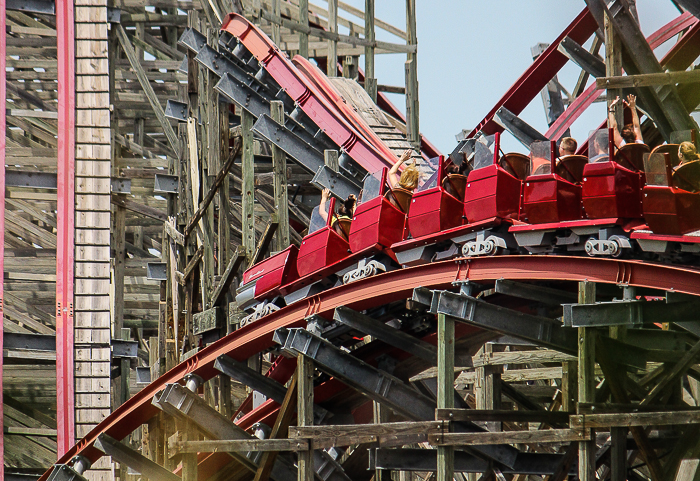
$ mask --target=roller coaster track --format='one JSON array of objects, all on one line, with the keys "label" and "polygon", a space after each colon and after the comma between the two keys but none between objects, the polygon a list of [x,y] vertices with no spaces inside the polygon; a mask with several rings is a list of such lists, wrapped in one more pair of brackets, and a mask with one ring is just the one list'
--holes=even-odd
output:
[{"label": "roller coaster track", "polygon": [[[120,441],[160,412],[152,403],[152,399],[169,385],[181,383],[187,374],[196,374],[206,381],[219,373],[213,365],[222,354],[240,362],[275,346],[273,335],[278,329],[305,327],[308,317],[317,315],[330,320],[337,308],[343,306],[360,312],[412,297],[416,286],[431,290],[453,290],[462,280],[489,284],[501,279],[514,281],[567,283],[585,281],[650,289],[700,297],[700,270],[688,267],[665,265],[635,260],[556,256],[497,256],[493,257],[449,260],[396,270],[326,290],[285,307],[241,328],[201,350],[148,385],[112,413],[59,459],[57,464],[68,464],[77,456],[83,456],[93,463],[104,454],[94,446],[102,433]],[[240,39],[311,119],[326,126],[325,133],[370,172],[393,162],[386,151],[373,145],[360,120],[349,118],[354,114],[348,109],[341,113],[314,87],[274,45],[270,45],[264,34],[241,17],[232,14],[224,23],[226,29]],[[566,60],[555,48],[566,35],[582,44],[597,28],[590,14],[585,9],[508,92],[476,129],[500,129],[491,119],[501,105],[517,113],[539,92]],[[649,40],[654,48],[682,30],[690,28],[694,36],[700,28],[695,18],[684,14],[651,36]],[[272,418],[279,406],[270,400],[236,420],[237,425],[247,430],[254,422]],[[563,131],[595,97],[595,89],[578,97],[573,115],[552,127],[556,132]],[[222,464],[215,456],[200,456],[200,479],[205,479]],[[342,381],[332,379],[314,389],[321,398],[348,388]],[[664,57],[683,66],[689,47],[681,41]],[[284,383],[290,377],[289,361],[281,360],[270,376]],[[462,336],[475,332],[475,328],[461,331]],[[50,469],[40,479],[45,481],[50,473]],[[426,341],[435,343],[434,337]]]},{"label": "roller coaster track", "polygon": [[[212,367],[218,356],[227,355],[238,360],[244,360],[255,354],[273,346],[272,335],[278,328],[305,327],[305,319],[314,314],[330,318],[337,307],[346,306],[356,310],[363,310],[405,298],[410,298],[414,288],[419,286],[429,289],[450,289],[455,281],[492,282],[499,279],[530,281],[540,280],[561,281],[590,281],[599,283],[657,289],[700,296],[700,270],[635,261],[553,256],[504,256],[498,257],[450,260],[397,270],[331,289],[286,307],[232,333],[201,350],[191,358],[181,363],[147,386],[121,406],[67,452],[56,464],[66,464],[79,454],[94,462],[103,454],[94,447],[95,440],[102,433],[121,440],[160,411],[151,404],[151,399],[169,384],[181,382],[186,374],[196,374],[207,380],[219,373]],[[263,404],[257,417],[268,414],[269,404]],[[48,471],[40,479],[44,481],[48,475]],[[250,422],[251,414],[245,418]]]}]

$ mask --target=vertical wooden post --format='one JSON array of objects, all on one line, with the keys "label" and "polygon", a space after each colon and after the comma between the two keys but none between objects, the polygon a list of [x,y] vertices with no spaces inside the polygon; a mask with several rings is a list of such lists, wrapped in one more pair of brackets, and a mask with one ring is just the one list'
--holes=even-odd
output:
[{"label": "vertical wooden post", "polygon": [[[377,100],[377,81],[375,75],[375,48],[372,46],[365,46],[365,89],[375,103]],[[375,0],[365,0],[365,39],[372,42],[375,42]]]},{"label": "vertical wooden post", "polygon": [[[309,22],[309,4],[308,0],[299,0],[299,23],[304,26],[308,26]],[[301,32],[299,34],[299,54],[307,59],[309,55],[308,46],[308,34]]]},{"label": "vertical wooden post", "polygon": [[[277,210],[279,226],[275,235],[275,250],[280,251],[289,246],[290,242],[288,205],[288,189],[286,159],[286,154],[280,149],[273,145],[272,148],[272,159],[274,175],[273,180],[273,187],[275,206]],[[284,126],[284,116],[283,103],[280,101],[271,101],[271,118],[280,124]]]},{"label": "vertical wooden post", "polygon": [[[278,47],[281,42],[281,34],[280,25],[276,23],[272,23],[272,40]],[[272,12],[275,18],[279,18],[281,13],[280,4],[280,0],[272,0]]]},{"label": "vertical wooden post", "polygon": [[[611,437],[611,463],[610,467],[611,471],[611,481],[625,481],[627,478],[627,440],[628,428],[624,427],[611,427],[610,431]],[[609,326],[609,334],[610,338],[621,341],[625,340],[627,332],[627,326]],[[630,288],[626,288],[627,295]],[[631,288],[632,292],[635,290]]]},{"label": "vertical wooden post", "polygon": [[[418,90],[417,61],[417,53],[408,53],[405,66],[406,82],[406,124],[408,139],[414,149],[420,151],[419,107]],[[406,20],[407,24],[406,33],[406,41],[407,45],[417,45],[416,14],[416,0],[406,0]]]},{"label": "vertical wooden post", "polygon": [[[589,403],[595,401],[595,328],[578,327],[578,403]],[[595,481],[595,442],[591,441],[579,442],[579,481]],[[584,281],[579,283],[578,304],[589,304],[595,302],[596,292],[595,283]]]},{"label": "vertical wooden post", "polygon": [[[313,376],[314,368],[313,361],[300,353],[297,358],[297,422],[298,426],[309,426],[313,425]],[[298,452],[298,481],[314,481],[313,456],[313,452],[310,448],[309,450]]]},{"label": "vertical wooden post", "polygon": [[[337,64],[338,64],[337,51],[337,42],[333,40],[328,40],[327,74],[330,77],[336,77],[338,73],[338,69]],[[328,29],[330,33],[338,33],[338,0],[328,0]]]},{"label": "vertical wooden post", "polygon": [[[501,389],[500,381],[501,377],[502,366],[485,365],[478,367],[475,371],[476,377],[475,390],[477,409],[492,410],[500,409]],[[486,359],[493,351],[493,345],[487,342],[482,349]],[[487,422],[490,431],[501,431],[501,422]]]},{"label": "vertical wooden post", "polygon": [[339,172],[339,154],[337,150],[329,149],[331,150],[324,150],[324,162],[326,166],[327,166],[335,172]]},{"label": "vertical wooden post", "polygon": [[[197,453],[182,454],[182,481],[198,481],[198,470]],[[184,422],[184,432],[182,438],[189,441],[197,440],[196,429],[191,421],[188,420]]]},{"label": "vertical wooden post", "polygon": [[[621,47],[618,35],[615,31],[613,25],[608,16],[607,12],[605,12],[604,21],[605,53],[605,64],[607,77],[622,75],[622,70]],[[622,101],[615,106],[614,116],[621,130],[624,122],[624,109]],[[608,89],[606,93],[608,109],[615,98],[622,95],[622,89]]]},{"label": "vertical wooden post", "polygon": [[243,218],[242,233],[242,241],[246,256],[246,264],[250,264],[254,254],[256,246],[255,241],[255,230],[254,226],[255,222],[254,209],[254,142],[252,130],[254,119],[253,115],[241,108],[242,155],[242,214]]},{"label": "vertical wooden post", "polygon": [[576,411],[576,401],[578,397],[577,392],[577,386],[578,366],[576,361],[564,361],[562,364],[562,409],[563,411],[572,413]]},{"label": "vertical wooden post", "polygon": [[[437,408],[454,408],[454,343],[455,337],[454,320],[442,314],[438,314],[438,327],[437,392]],[[437,449],[437,481],[452,481],[454,476],[454,447],[450,446],[439,446]]]}]

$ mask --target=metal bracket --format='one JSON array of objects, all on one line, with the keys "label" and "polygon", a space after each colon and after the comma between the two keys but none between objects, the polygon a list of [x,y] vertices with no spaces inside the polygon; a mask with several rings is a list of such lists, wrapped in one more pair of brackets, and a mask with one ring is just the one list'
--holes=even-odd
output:
[{"label": "metal bracket", "polygon": [[117,339],[112,339],[111,341],[112,359],[132,359],[138,357],[138,341],[127,340]]},{"label": "metal bracket", "polygon": [[153,193],[171,193],[175,194],[179,193],[179,177],[175,175],[161,174],[155,174],[154,186]]},{"label": "metal bracket", "polygon": [[327,188],[337,197],[341,199],[345,199],[350,195],[359,196],[360,187],[346,177],[327,166],[324,165],[319,167],[312,180],[311,183],[321,189]]},{"label": "metal bracket", "polygon": [[163,281],[167,280],[167,264],[160,262],[148,262],[147,265],[147,280],[154,280]]},{"label": "metal bracket", "polygon": [[175,120],[179,122],[187,122],[188,112],[189,106],[185,103],[169,99],[168,99],[166,103],[166,107],[164,113],[165,117]]},{"label": "metal bracket", "polygon": [[131,194],[131,178],[113,177],[111,180],[111,192],[117,194]]}]

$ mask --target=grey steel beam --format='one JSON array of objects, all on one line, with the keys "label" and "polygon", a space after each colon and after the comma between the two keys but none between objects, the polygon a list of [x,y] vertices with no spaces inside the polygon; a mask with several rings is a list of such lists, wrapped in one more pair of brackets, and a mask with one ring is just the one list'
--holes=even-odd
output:
[{"label": "grey steel beam", "polygon": [[400,330],[393,328],[382,322],[360,313],[344,306],[335,309],[334,315],[334,319],[354,329],[377,338],[384,342],[422,359],[427,361],[434,365],[437,358],[437,348]]},{"label": "grey steel beam", "polygon": [[446,291],[434,291],[434,313],[441,313],[455,318],[463,322],[489,330],[518,337],[538,344],[572,354],[577,353],[577,342],[576,333],[572,330],[563,328],[560,323],[548,318],[531,315],[487,303],[469,296],[462,295]]},{"label": "grey steel beam", "polygon": [[194,52],[197,53],[205,46],[207,45],[207,41],[206,36],[197,30],[193,28],[187,27],[181,36],[178,40],[178,44],[185,47]]},{"label": "grey steel beam", "polygon": [[55,336],[51,335],[29,334],[5,332],[3,335],[3,349],[21,349],[45,351],[55,351],[56,347]]},{"label": "grey steel beam", "polygon": [[57,189],[57,177],[55,173],[30,171],[10,170],[6,170],[5,177],[6,186],[11,187],[36,188],[41,189],[49,189],[53,190]]},{"label": "grey steel beam", "polygon": [[574,40],[567,36],[559,43],[558,50],[565,55],[585,71],[594,77],[605,77],[605,61],[599,55],[595,55],[583,47]]},{"label": "grey steel beam", "polygon": [[214,364],[214,368],[222,373],[262,394],[281,405],[284,400],[287,390],[282,384],[248,367],[246,363],[239,362],[226,355],[219,356]]},{"label": "grey steel beam", "polygon": [[530,284],[502,279],[498,279],[495,284],[495,292],[514,297],[526,299],[554,306],[577,301],[577,293]]},{"label": "grey steel beam", "polygon": [[509,132],[519,141],[525,146],[529,148],[532,143],[536,141],[544,141],[548,140],[544,135],[528,124],[506,108],[501,106],[494,115],[493,121]]},{"label": "grey steel beam", "polygon": [[[276,331],[272,339],[294,355],[300,353],[314,360],[316,367],[323,372],[336,377],[373,400],[378,402],[409,419],[418,420],[433,420],[436,406],[434,400],[416,391],[397,378],[370,365],[333,345],[327,341],[299,328],[289,329],[281,328]],[[513,465],[518,454],[517,450],[509,446],[474,446],[472,449],[484,456],[508,465]],[[464,432],[476,432],[484,430],[472,423],[456,423],[455,429]]]},{"label": "grey steel beam", "polygon": [[95,447],[118,462],[134,470],[150,479],[168,481],[181,481],[181,478],[158,464],[106,434],[100,434],[94,444]]},{"label": "grey steel beam", "polygon": [[225,73],[214,87],[218,92],[231,101],[247,111],[256,118],[265,113],[270,111],[269,102],[245,84],[228,73]]},{"label": "grey steel beam", "polygon": [[359,198],[361,187],[342,174],[331,169],[329,166],[324,165],[319,167],[312,180],[311,183],[321,189],[328,188],[334,195],[340,199],[347,199],[349,195],[353,195]]},{"label": "grey steel beam", "polygon": [[55,0],[7,0],[6,7],[7,10],[44,14],[55,15]]},{"label": "grey steel beam", "polygon": [[315,174],[320,167],[324,166],[323,148],[324,146],[317,142],[312,143],[300,136],[307,133],[302,129],[294,129],[293,131],[273,120],[267,113],[263,112],[258,118],[253,127],[254,132],[283,151],[311,173]]},{"label": "grey steel beam", "polygon": [[593,304],[565,304],[563,314],[564,325],[574,327],[607,326],[619,325],[636,326],[658,322],[697,322],[700,318],[700,304],[693,302],[668,303],[660,301],[623,300],[610,302],[600,302]]},{"label": "grey steel beam", "polygon": [[[541,95],[544,107],[548,125],[551,126],[558,118],[564,112],[565,108],[561,92],[561,86],[558,81],[556,73],[542,90]],[[539,43],[531,48],[531,53],[534,62],[550,45],[546,43]]]},{"label": "grey steel beam", "polygon": [[673,0],[678,4],[697,18],[700,18],[700,3],[696,0]]},{"label": "grey steel beam", "polygon": [[[375,448],[370,450],[369,469],[434,472],[437,468],[437,450],[408,448],[401,449]],[[505,474],[516,474],[549,475],[553,474],[564,455],[556,454],[521,453],[513,467],[501,466],[500,471]],[[483,460],[462,451],[456,451],[454,458],[454,472],[466,472],[483,473],[489,469],[488,461]],[[571,474],[576,474],[572,470]]]}]

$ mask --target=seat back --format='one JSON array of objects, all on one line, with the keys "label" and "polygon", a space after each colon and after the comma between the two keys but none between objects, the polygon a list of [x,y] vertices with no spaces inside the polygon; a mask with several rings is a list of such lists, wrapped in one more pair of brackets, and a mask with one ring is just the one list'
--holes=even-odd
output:
[{"label": "seat back", "polygon": [[580,183],[583,178],[583,171],[588,162],[588,158],[582,155],[568,155],[560,158],[556,168],[556,172],[559,176],[572,183]]},{"label": "seat back", "polygon": [[689,192],[700,192],[700,160],[696,160],[684,163],[674,169],[672,177],[674,186]]},{"label": "seat back", "polygon": [[399,187],[394,187],[387,191],[385,195],[393,205],[400,209],[407,214],[409,210],[412,196],[413,192],[409,190]]},{"label": "seat back", "polygon": [[443,179],[442,184],[443,188],[451,195],[459,200],[463,200],[464,198],[467,180],[467,176],[460,174],[449,174]]},{"label": "seat back", "polygon": [[624,167],[637,172],[644,171],[644,164],[643,157],[650,152],[650,148],[645,144],[631,143],[623,146],[616,152],[614,159],[616,162]]},{"label": "seat back", "polygon": [[348,218],[337,218],[333,225],[336,232],[342,236],[348,241],[349,237],[352,220]]},{"label": "seat back", "polygon": [[670,158],[670,162],[672,166],[677,166],[680,162],[678,155],[679,144],[664,144],[656,147],[651,151],[651,154],[655,154],[658,153],[662,154],[664,153],[668,153]]},{"label": "seat back", "polygon": [[530,158],[526,155],[519,153],[507,153],[498,160],[499,165],[510,174],[520,180],[524,180],[530,173]]}]

